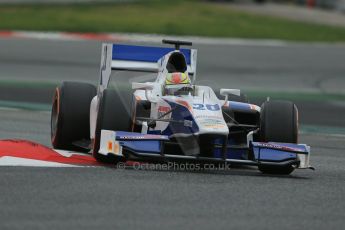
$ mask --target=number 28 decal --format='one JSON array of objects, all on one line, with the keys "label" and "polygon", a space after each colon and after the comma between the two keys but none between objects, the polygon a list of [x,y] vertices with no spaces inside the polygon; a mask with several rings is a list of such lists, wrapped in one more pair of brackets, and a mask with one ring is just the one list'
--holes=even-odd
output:
[{"label": "number 28 decal", "polygon": [[193,109],[200,110],[218,111],[220,110],[220,106],[217,104],[193,104]]}]

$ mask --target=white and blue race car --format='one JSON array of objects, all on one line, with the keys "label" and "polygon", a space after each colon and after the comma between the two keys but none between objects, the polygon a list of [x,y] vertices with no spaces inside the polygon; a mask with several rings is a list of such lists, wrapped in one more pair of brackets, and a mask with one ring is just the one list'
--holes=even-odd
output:
[{"label": "white and blue race car", "polygon": [[[184,162],[258,166],[263,173],[280,174],[289,174],[295,169],[309,169],[310,147],[304,144],[298,144],[298,111],[294,103],[286,101],[266,101],[260,106],[249,104],[239,89],[220,89],[220,94],[225,98],[219,99],[211,87],[194,84],[196,77],[197,49],[180,49],[180,45],[191,45],[190,42],[163,40],[163,43],[174,44],[175,48],[113,44],[103,44],[99,83],[98,88],[88,83],[64,82],[56,89],[53,100],[51,120],[51,138],[53,148],[71,150],[85,150],[91,152],[96,159],[103,162],[116,163],[129,160],[143,162]],[[127,72],[136,73],[148,73],[155,75],[155,80],[143,82],[147,77],[128,77]],[[131,89],[119,83],[112,85],[112,78],[126,80],[131,79]],[[117,73],[115,78],[112,71]]]}]

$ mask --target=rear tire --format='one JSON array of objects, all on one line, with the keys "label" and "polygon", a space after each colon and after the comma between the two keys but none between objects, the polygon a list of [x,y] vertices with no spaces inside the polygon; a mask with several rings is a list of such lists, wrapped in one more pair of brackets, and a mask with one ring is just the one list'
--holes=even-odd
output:
[{"label": "rear tire", "polygon": [[105,163],[111,163],[115,164],[124,159],[110,154],[106,156],[99,153],[100,146],[101,130],[124,131],[130,131],[130,121],[128,108],[127,106],[131,104],[121,100],[121,98],[118,93],[114,90],[109,89],[105,89],[100,99],[97,117],[93,154],[96,160]]},{"label": "rear tire", "polygon": [[[296,106],[294,103],[287,101],[267,101],[262,104],[261,108],[260,123],[260,141],[265,142],[273,142],[294,143],[298,143],[298,111]],[[259,170],[264,173],[269,174],[273,174],[288,175],[295,169],[291,166],[259,166]]]},{"label": "rear tire", "polygon": [[63,82],[61,86],[56,88],[53,100],[51,116],[51,138],[52,146],[57,149],[74,150],[82,151],[82,149],[73,145],[73,142],[84,139],[89,140],[90,138],[90,125],[89,120],[90,104],[92,99],[96,94],[97,91],[95,86],[87,83],[69,82]]}]

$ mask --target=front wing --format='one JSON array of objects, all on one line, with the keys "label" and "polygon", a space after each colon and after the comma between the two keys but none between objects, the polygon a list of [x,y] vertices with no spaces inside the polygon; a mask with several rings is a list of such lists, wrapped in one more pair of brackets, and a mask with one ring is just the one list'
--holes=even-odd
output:
[{"label": "front wing", "polygon": [[279,143],[273,142],[263,143],[265,142],[250,142],[249,146],[237,146],[227,145],[224,153],[222,146],[215,147],[213,157],[205,157],[197,155],[180,155],[164,154],[164,142],[170,141],[169,137],[164,135],[143,134],[139,133],[118,131],[101,130],[101,141],[99,153],[105,155],[111,154],[124,157],[129,160],[143,161],[148,162],[161,162],[174,161],[179,162],[184,161],[189,161],[203,163],[228,163],[231,165],[248,165],[257,166],[261,165],[274,166],[291,166],[302,169],[312,168],[309,163],[310,153],[310,147],[304,144]]}]

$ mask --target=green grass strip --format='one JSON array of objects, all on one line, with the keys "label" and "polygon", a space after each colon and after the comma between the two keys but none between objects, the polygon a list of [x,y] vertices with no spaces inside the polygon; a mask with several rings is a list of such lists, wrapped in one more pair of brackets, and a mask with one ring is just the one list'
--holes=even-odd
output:
[{"label": "green grass strip", "polygon": [[302,125],[300,126],[300,130],[302,133],[311,134],[317,133],[328,134],[334,134],[345,135],[345,127],[335,127],[331,126],[313,125]]},{"label": "green grass strip", "polygon": [[289,92],[279,91],[281,92],[273,91],[259,91],[243,90],[243,92],[247,94],[250,101],[250,98],[265,98],[269,97],[271,99],[276,99],[298,101],[345,101],[345,94],[337,93],[315,92]]},{"label": "green grass strip", "polygon": [[61,83],[57,82],[41,81],[40,81],[14,80],[7,80],[3,79],[5,80],[0,80],[0,87],[17,88],[54,88]]},{"label": "green grass strip", "polygon": [[0,30],[23,30],[89,32],[119,32],[142,33],[153,33],[171,35],[188,35],[218,37],[248,38],[261,39],[280,39],[294,41],[345,42],[345,28],[328,26],[289,20],[276,17],[259,15],[233,9],[227,4],[217,4],[204,1],[191,0],[157,1],[152,0],[117,4],[104,3],[94,4],[44,5],[1,5],[0,10]]},{"label": "green grass strip", "polygon": [[0,100],[0,107],[6,108],[19,109],[33,111],[49,111],[51,110],[51,106],[50,104],[40,103],[21,102],[11,101],[6,101]]}]

